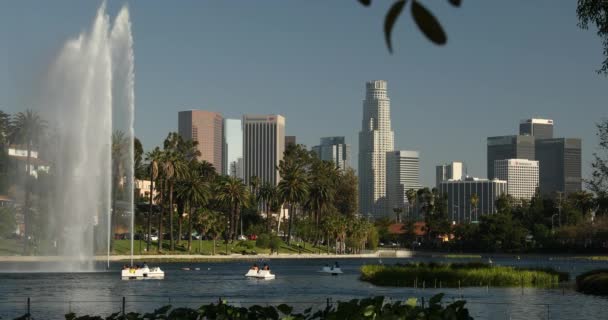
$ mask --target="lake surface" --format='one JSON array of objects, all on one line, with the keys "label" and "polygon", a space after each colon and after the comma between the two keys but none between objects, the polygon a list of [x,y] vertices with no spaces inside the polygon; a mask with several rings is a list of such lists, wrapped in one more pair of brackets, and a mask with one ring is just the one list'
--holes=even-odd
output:
[{"label": "lake surface", "polygon": [[[277,277],[269,281],[247,279],[243,277],[252,262],[241,261],[206,263],[158,263],[167,274],[164,280],[125,281],[120,279],[121,263],[112,264],[110,272],[82,273],[22,273],[14,272],[16,265],[0,262],[0,270],[13,270],[13,272],[0,273],[0,316],[4,319],[10,319],[25,313],[27,297],[31,298],[31,312],[35,319],[62,319],[65,313],[72,311],[80,315],[88,314],[105,316],[121,310],[122,297],[126,297],[126,311],[151,311],[155,308],[165,305],[197,307],[204,303],[217,302],[220,297],[235,305],[270,304],[287,303],[301,310],[308,307],[323,308],[329,302],[380,295],[396,299],[405,299],[409,297],[428,298],[439,292],[446,293],[445,302],[462,297],[467,300],[467,305],[475,319],[607,319],[608,298],[584,295],[576,292],[568,286],[560,289],[482,288],[443,289],[427,288],[434,285],[428,284],[426,289],[379,287],[358,280],[360,266],[367,263],[379,263],[378,259],[340,259],[339,262],[345,274],[338,276],[323,275],[315,272],[327,263],[332,265],[335,260],[283,260],[277,259],[268,261]],[[559,260],[546,257],[523,257],[519,259],[493,257],[495,264],[521,266],[548,266],[571,273],[572,278],[582,272],[596,268],[607,267],[608,263],[579,260]],[[445,261],[456,262],[479,261],[475,259],[449,259],[421,257],[417,258],[381,259],[384,264],[414,261]],[[182,271],[183,267],[200,268],[199,271]]]}]

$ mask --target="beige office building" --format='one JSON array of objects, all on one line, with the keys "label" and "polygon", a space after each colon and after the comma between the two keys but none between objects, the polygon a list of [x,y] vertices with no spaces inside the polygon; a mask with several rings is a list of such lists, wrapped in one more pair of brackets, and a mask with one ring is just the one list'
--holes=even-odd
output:
[{"label": "beige office building", "polygon": [[243,174],[247,184],[252,176],[257,176],[262,183],[269,182],[273,185],[277,185],[280,180],[278,168],[279,162],[283,159],[283,155],[285,148],[285,118],[280,115],[244,115],[242,123],[243,127]]},{"label": "beige office building", "polygon": [[220,113],[200,110],[179,111],[178,118],[178,133],[185,139],[190,139],[199,143],[197,147],[201,154],[198,160],[205,160],[212,164],[218,173],[223,173],[222,149],[223,141],[222,142],[223,122],[223,118]]}]

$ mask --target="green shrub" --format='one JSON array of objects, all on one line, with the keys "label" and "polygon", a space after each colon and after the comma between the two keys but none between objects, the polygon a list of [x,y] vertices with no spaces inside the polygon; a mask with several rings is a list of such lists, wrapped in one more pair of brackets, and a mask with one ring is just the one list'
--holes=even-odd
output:
[{"label": "green shrub", "polygon": [[259,235],[256,241],[256,245],[257,247],[266,249],[269,248],[270,244],[270,236],[267,234],[263,234]]},{"label": "green shrub", "polygon": [[274,252],[278,253],[279,251],[279,249],[283,242],[282,241],[278,236],[275,236],[270,239],[270,243],[269,246],[272,252]]},{"label": "green shrub", "polygon": [[608,295],[608,269],[596,269],[584,273],[576,277],[576,287],[577,291],[587,294],[600,295]]}]

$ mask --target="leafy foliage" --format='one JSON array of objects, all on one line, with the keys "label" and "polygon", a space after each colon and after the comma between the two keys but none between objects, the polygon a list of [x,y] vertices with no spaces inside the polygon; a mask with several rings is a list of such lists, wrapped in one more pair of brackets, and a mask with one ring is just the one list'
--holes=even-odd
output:
[{"label": "leafy foliage", "polygon": [[602,63],[601,68],[597,72],[601,74],[608,75],[608,1],[596,0],[578,0],[577,13],[579,20],[579,28],[588,29],[590,25],[594,25],[597,29],[597,35],[602,39],[602,43],[604,47],[603,52],[605,59]]},{"label": "leafy foliage", "polygon": [[597,295],[601,295],[608,296],[608,269],[596,269],[583,273],[576,277],[576,290],[583,293]]},{"label": "leafy foliage", "polygon": [[[402,319],[406,320],[425,319],[441,319],[464,320],[473,319],[465,306],[466,301],[461,300],[443,305],[442,301],[444,294],[438,294],[430,298],[428,305],[423,305],[414,298],[410,298],[404,301],[394,301],[388,300],[381,296],[370,298],[345,301],[330,305],[320,310],[306,309],[302,312],[295,312],[293,307],[283,304],[276,306],[265,306],[255,305],[248,307],[239,307],[233,306],[224,301],[203,305],[197,309],[185,308],[174,308],[167,306],[159,308],[150,313],[141,314],[137,313],[129,313],[125,314],[115,313],[105,318],[107,320],[135,320],[178,319],[190,320],[207,319],[223,320],[234,319],[265,319],[274,320],[283,319],[287,320],[346,319]],[[65,314],[65,320],[90,320],[105,319],[100,316],[78,316],[73,313]]]}]

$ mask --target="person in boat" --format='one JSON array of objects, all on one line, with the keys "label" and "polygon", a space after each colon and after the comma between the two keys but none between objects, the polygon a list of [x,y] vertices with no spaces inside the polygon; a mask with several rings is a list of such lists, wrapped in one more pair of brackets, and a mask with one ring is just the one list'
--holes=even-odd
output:
[{"label": "person in boat", "polygon": [[336,261],[334,265],[334,268],[340,268],[340,267],[337,261]]},{"label": "person in boat", "polygon": [[265,263],[263,267],[263,270],[265,270],[269,271],[270,269],[269,265]]},{"label": "person in boat", "polygon": [[146,262],[143,262],[142,268],[148,268],[148,266]]},{"label": "person in boat", "polygon": [[253,270],[257,272],[258,270],[259,272],[259,266],[258,268],[257,264],[253,264],[253,267],[252,265],[251,270]]}]

